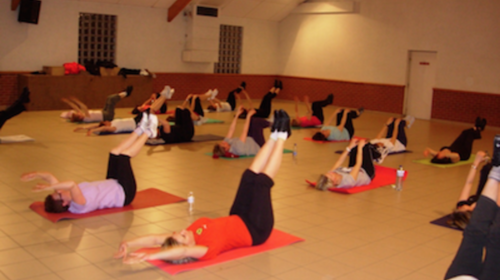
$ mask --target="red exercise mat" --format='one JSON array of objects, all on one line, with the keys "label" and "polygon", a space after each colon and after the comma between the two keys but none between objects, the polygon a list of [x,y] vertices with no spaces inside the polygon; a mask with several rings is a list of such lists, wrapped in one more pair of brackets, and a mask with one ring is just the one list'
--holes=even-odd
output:
[{"label": "red exercise mat", "polygon": [[[375,166],[375,178],[367,185],[360,186],[349,188],[332,188],[328,189],[329,191],[347,194],[352,194],[361,192],[365,191],[384,186],[390,185],[395,183],[396,173],[397,169],[387,167],[379,166]],[[314,187],[316,186],[316,182],[311,182],[313,181],[305,180],[308,184]],[[406,180],[407,174],[408,176],[408,171],[405,171],[405,174],[402,180]]]},{"label": "red exercise mat", "polygon": [[128,206],[117,208],[110,208],[97,210],[89,213],[81,214],[74,214],[69,212],[59,213],[49,213],[44,211],[44,202],[38,201],[31,204],[29,209],[31,209],[43,217],[55,223],[56,222],[63,219],[78,219],[91,217],[134,210],[152,207],[174,203],[184,201],[186,201],[186,199],[152,188],[149,189],[138,191],[132,203]]},{"label": "red exercise mat", "polygon": [[[294,236],[276,229],[273,229],[271,235],[267,241],[263,244],[256,246],[235,249],[225,252],[210,260],[197,261],[184,264],[173,264],[160,260],[153,260],[148,262],[160,269],[172,275],[182,272],[201,268],[248,256],[289,245],[297,242],[304,241],[304,239]],[[145,248],[138,251],[153,252],[159,250],[159,248]]]}]

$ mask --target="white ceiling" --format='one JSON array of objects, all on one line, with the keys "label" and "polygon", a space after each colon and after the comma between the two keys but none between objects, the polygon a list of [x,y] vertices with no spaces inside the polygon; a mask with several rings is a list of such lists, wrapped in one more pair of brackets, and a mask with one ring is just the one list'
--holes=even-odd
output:
[{"label": "white ceiling", "polygon": [[[221,16],[257,19],[276,21],[280,21],[290,13],[299,3],[304,2],[304,0],[194,0],[190,3],[200,4],[220,8],[220,12]],[[78,0],[81,1],[108,3],[122,5],[130,5],[157,8],[169,8],[176,0]]]}]

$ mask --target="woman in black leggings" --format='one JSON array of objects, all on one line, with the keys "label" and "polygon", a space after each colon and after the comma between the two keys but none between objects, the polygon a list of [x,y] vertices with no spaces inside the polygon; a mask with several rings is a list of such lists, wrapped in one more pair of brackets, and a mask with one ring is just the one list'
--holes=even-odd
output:
[{"label": "woman in black leggings", "polygon": [[0,129],[2,128],[6,121],[13,117],[18,115],[22,112],[26,110],[24,103],[25,104],[26,104],[30,102],[30,98],[29,97],[30,93],[27,87],[25,87],[20,97],[12,104],[9,107],[2,111],[0,111]]},{"label": "woman in black leggings", "polygon": [[309,100],[309,96],[307,95],[304,96],[304,103],[307,109],[307,115],[300,117],[298,108],[299,100],[297,96],[294,97],[295,103],[295,117],[296,118],[292,119],[291,125],[295,127],[311,127],[318,126],[323,124],[324,120],[323,108],[333,103],[333,98],[334,98],[333,94],[329,94],[326,99],[322,100],[315,101],[311,104]]},{"label": "woman in black leggings", "polygon": [[40,179],[47,183],[37,183],[32,191],[53,191],[53,193],[47,196],[45,200],[45,211],[52,213],[59,213],[68,211],[72,213],[79,214],[87,213],[100,209],[121,207],[129,205],[135,197],[137,188],[135,179],[131,165],[130,159],[138,154],[147,139],[155,136],[157,123],[156,116],[144,114],[141,122],[130,136],[117,146],[110,151],[106,180],[77,183],[73,181],[59,181],[53,174],[46,172],[34,172],[26,173],[21,176],[21,180],[25,182]]},{"label": "woman in black leggings", "polygon": [[455,257],[445,275],[445,279],[455,280],[464,279],[496,280],[500,279],[500,212],[499,206],[500,200],[499,196],[500,192],[500,135],[496,135],[494,142],[494,152],[492,162],[492,168],[482,193],[477,202],[469,223],[463,233],[463,238]]},{"label": "woman in black leggings", "polygon": [[429,148],[424,149],[424,156],[432,156],[431,162],[438,164],[444,164],[455,163],[461,161],[465,161],[469,159],[472,151],[473,142],[477,139],[481,139],[481,133],[484,129],[486,124],[486,119],[482,119],[478,117],[476,120],[475,126],[472,128],[464,130],[461,133],[450,146],[445,146],[440,149],[440,151],[436,151]]},{"label": "woman in black leggings", "polygon": [[[122,242],[115,256],[117,258],[123,258],[123,262],[129,264],[158,259],[178,263],[196,260],[205,260],[214,258],[222,252],[237,248],[253,246],[264,243],[269,237],[273,229],[274,219],[271,195],[271,189],[274,184],[273,180],[279,169],[283,153],[284,143],[288,137],[290,129],[290,120],[284,111],[280,110],[273,124],[271,136],[256,156],[248,169],[243,173],[236,196],[228,216],[213,219],[209,218],[201,218],[197,220],[186,229],[170,234],[158,234],[141,237]],[[128,253],[129,247],[150,247],[153,246],[161,246],[157,252],[151,253]]]}]

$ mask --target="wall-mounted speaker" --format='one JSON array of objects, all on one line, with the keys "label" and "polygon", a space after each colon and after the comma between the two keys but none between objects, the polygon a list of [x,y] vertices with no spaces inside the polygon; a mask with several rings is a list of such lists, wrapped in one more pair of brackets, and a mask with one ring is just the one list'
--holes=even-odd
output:
[{"label": "wall-mounted speaker", "polygon": [[38,24],[39,14],[40,13],[41,1],[39,0],[21,0],[20,5],[18,20],[20,22],[32,23],[33,24]]}]

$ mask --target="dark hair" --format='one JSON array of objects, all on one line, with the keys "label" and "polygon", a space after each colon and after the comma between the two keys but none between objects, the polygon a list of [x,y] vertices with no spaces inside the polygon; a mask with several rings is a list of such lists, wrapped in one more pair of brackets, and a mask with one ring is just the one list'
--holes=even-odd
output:
[{"label": "dark hair", "polygon": [[312,137],[313,140],[318,141],[325,141],[328,139],[320,132],[316,132],[318,133],[315,133]]},{"label": "dark hair", "polygon": [[440,164],[448,164],[452,163],[451,159],[448,157],[441,158],[437,158],[437,155],[435,156],[431,159],[431,163]]},{"label": "dark hair", "polygon": [[316,183],[316,184],[315,188],[319,190],[323,190],[324,191],[334,186],[332,182],[328,177],[323,174],[321,174]]},{"label": "dark hair", "polygon": [[68,211],[69,205],[63,206],[63,200],[56,200],[51,196],[53,195],[48,195],[45,200],[44,204],[45,208],[45,211],[49,213],[62,213]]},{"label": "dark hair", "polygon": [[298,127],[300,127],[300,124],[296,119],[292,119],[291,122],[291,126]]},{"label": "dark hair", "polygon": [[[171,236],[167,238],[166,238],[164,243],[160,246],[167,248],[173,247],[176,246],[182,246],[180,243]],[[186,257],[181,259],[175,260],[168,260],[167,262],[174,264],[181,264],[193,262],[198,260],[197,259],[190,257]]]},{"label": "dark hair", "polygon": [[472,213],[473,212],[469,210],[465,211],[460,211],[456,209],[455,208],[451,214],[450,213],[450,217],[447,221],[447,224],[452,227],[457,228],[464,230],[465,228],[468,224],[470,220]]},{"label": "dark hair", "polygon": [[71,113],[70,121],[73,122],[79,122],[83,121],[84,117],[82,115],[73,113],[72,115]]},{"label": "dark hair", "polygon": [[216,111],[217,110],[215,106],[211,105],[210,105],[206,108],[210,111]]},{"label": "dark hair", "polygon": [[224,156],[226,152],[223,147],[219,145],[221,144],[215,144],[213,150],[213,155],[220,157],[223,157]]},{"label": "dark hair", "polygon": [[105,126],[105,122],[103,121],[99,122],[99,123],[98,127],[102,127]]}]

